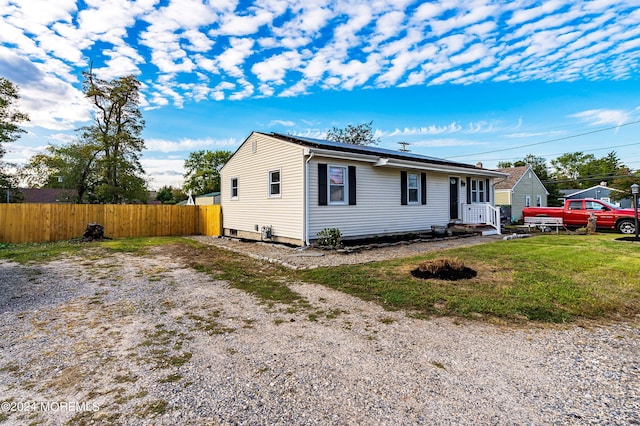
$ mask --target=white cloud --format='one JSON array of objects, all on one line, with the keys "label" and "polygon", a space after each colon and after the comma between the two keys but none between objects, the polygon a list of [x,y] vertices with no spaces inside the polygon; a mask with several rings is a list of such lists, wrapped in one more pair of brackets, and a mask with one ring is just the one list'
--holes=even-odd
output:
[{"label": "white cloud", "polygon": [[[627,0],[583,2],[516,0],[442,0],[436,3],[401,0],[350,1],[320,0],[312,2],[277,0],[220,0],[205,2],[201,0],[56,0],[4,0],[0,25],[0,69],[21,79],[37,122],[56,129],[73,126],[74,117],[86,117],[78,95],[80,73],[94,59],[94,71],[107,80],[127,74],[144,76],[144,107],[150,109],[171,105],[181,107],[185,102],[277,96],[288,97],[325,90],[353,90],[359,88],[472,83],[491,81],[558,81],[624,79],[636,74],[640,57],[640,10]],[[33,64],[18,68],[34,73],[28,79],[5,64],[19,62],[15,58]],[[44,85],[57,91],[48,101],[38,100]],[[60,108],[65,95],[70,107]]]},{"label": "white cloud", "polygon": [[295,126],[295,122],[291,121],[281,120],[274,120],[270,121],[268,126],[270,127],[278,125],[281,126],[287,127],[291,127]]},{"label": "white cloud", "polygon": [[577,118],[594,126],[597,125],[611,125],[620,126],[629,120],[629,113],[623,110],[594,109],[595,110],[589,110],[570,115],[570,117]]},{"label": "white cloud", "polygon": [[485,143],[475,141],[458,139],[448,139],[438,139],[424,140],[414,141],[410,143],[409,150],[412,146],[415,147],[428,147],[435,148],[448,147],[471,146],[484,145]]},{"label": "white cloud", "polygon": [[141,160],[141,164],[147,175],[152,190],[156,190],[164,186],[169,186],[181,188],[183,184],[184,164],[184,159],[158,158],[147,158],[143,157]]},{"label": "white cloud", "polygon": [[246,58],[253,53],[254,40],[247,38],[231,38],[230,43],[231,47],[218,56],[217,60],[219,67],[225,71],[230,75],[236,77],[243,77],[243,70],[241,66],[243,65]]},{"label": "white cloud", "polygon": [[237,141],[233,138],[218,140],[209,138],[205,139],[197,139],[197,140],[185,138],[178,141],[173,141],[154,138],[144,140],[148,152],[160,152],[164,153],[179,152],[187,152],[200,150],[204,149],[209,150],[228,149],[237,145]]},{"label": "white cloud", "polygon": [[261,62],[254,64],[251,70],[261,81],[269,81],[281,84],[285,82],[283,80],[288,70],[296,69],[302,64],[301,56],[298,52],[288,51],[281,54],[270,57]]}]

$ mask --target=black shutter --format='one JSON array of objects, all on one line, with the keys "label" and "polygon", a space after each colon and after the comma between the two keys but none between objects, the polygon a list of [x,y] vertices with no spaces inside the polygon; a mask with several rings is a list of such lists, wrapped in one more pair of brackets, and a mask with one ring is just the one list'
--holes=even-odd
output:
[{"label": "black shutter", "polygon": [[486,195],[486,202],[489,203],[491,202],[491,196],[490,185],[490,180],[488,179],[486,179],[485,187]]},{"label": "black shutter", "polygon": [[467,197],[467,204],[471,204],[471,179],[472,178],[468,177],[466,179],[466,185],[467,189],[466,193]]},{"label": "black shutter", "polygon": [[327,186],[327,164],[323,164],[319,163],[318,166],[318,205],[327,205],[327,193],[328,195]]},{"label": "black shutter", "polygon": [[421,175],[421,202],[422,206],[427,204],[427,190],[426,192],[427,186],[427,180],[426,173],[422,172]]},{"label": "black shutter", "polygon": [[348,166],[348,187],[349,205],[356,205],[356,166]]},{"label": "black shutter", "polygon": [[408,204],[407,199],[407,172],[405,171],[401,171],[401,205],[406,205]]}]

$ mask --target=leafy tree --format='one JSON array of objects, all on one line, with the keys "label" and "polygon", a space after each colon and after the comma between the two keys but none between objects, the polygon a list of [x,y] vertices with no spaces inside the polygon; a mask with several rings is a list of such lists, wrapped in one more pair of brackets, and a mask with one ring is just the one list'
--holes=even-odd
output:
[{"label": "leafy tree", "polygon": [[173,195],[171,189],[173,189],[169,186],[164,186],[158,190],[156,194],[156,200],[159,201],[163,204],[171,204],[171,201],[173,201]]},{"label": "leafy tree", "polygon": [[217,151],[201,150],[190,153],[184,164],[185,172],[184,176],[185,182],[183,188],[185,192],[192,191],[194,195],[201,195],[212,192],[220,191],[220,170],[224,164],[228,161],[232,154],[230,151]]},{"label": "leafy tree", "polygon": [[[14,178],[5,171],[5,164],[2,160],[6,152],[4,144],[16,141],[25,131],[17,125],[20,123],[29,121],[28,115],[16,109],[15,104],[19,99],[19,95],[17,87],[10,81],[0,76],[0,202],[7,202],[7,188],[15,188],[17,183]],[[10,191],[10,202],[15,202],[20,201],[18,191]]]},{"label": "leafy tree", "polygon": [[99,154],[96,159],[99,176],[95,188],[95,195],[100,202],[119,203],[125,201],[147,201],[148,193],[144,177],[145,173],[140,163],[141,152],[145,147],[141,134],[145,124],[139,106],[139,96],[140,82],[132,75],[108,81],[97,78],[92,70],[84,73],[83,91],[95,109],[93,124],[80,129],[81,139],[99,148]]},{"label": "leafy tree", "polygon": [[165,186],[161,187],[156,194],[156,200],[160,201],[163,204],[175,204],[179,202],[175,198],[174,193],[177,191],[171,186]]},{"label": "leafy tree", "polygon": [[501,161],[499,162],[498,162],[496,167],[499,168],[507,168],[516,167],[516,165],[514,162],[508,161]]},{"label": "leafy tree", "polygon": [[496,167],[501,168],[520,167],[530,165],[538,177],[542,180],[547,180],[549,176],[548,169],[546,163],[546,159],[542,157],[538,157],[532,154],[528,154],[524,159],[513,162],[507,161],[503,161],[498,163]]},{"label": "leafy tree", "polygon": [[579,167],[579,172],[581,180],[581,187],[585,188],[590,187],[600,182],[604,182],[611,183],[619,171],[622,165],[614,150],[601,158],[594,158]]},{"label": "leafy tree", "polygon": [[72,197],[76,203],[91,202],[96,202],[95,189],[99,181],[98,157],[100,153],[100,147],[87,141],[78,141],[60,146],[49,145],[46,149],[46,153],[38,154],[32,157],[22,172],[23,177],[30,185],[43,187],[68,189],[73,192]]},{"label": "leafy tree", "polygon": [[616,178],[611,180],[608,186],[619,190],[622,192],[612,191],[610,193],[612,200],[619,200],[625,198],[632,198],[631,189],[631,184],[640,184],[640,170],[633,171],[626,166],[622,165],[618,168]]},{"label": "leafy tree", "polygon": [[188,195],[180,188],[172,188],[171,191],[173,196],[173,200],[177,203],[184,201],[188,199]]},{"label": "leafy tree", "polygon": [[338,128],[334,127],[327,132],[326,139],[330,141],[340,142],[349,144],[360,145],[377,145],[381,142],[380,138],[376,138],[373,130],[372,129],[373,120],[372,122],[360,124],[356,126],[352,125],[351,124],[344,128]]},{"label": "leafy tree", "polygon": [[575,152],[573,153],[566,153],[551,161],[554,170],[552,177],[558,181],[559,188],[564,189],[580,188],[580,170],[589,162],[596,158],[591,154],[585,154],[581,152]]},{"label": "leafy tree", "polygon": [[179,188],[174,188],[171,186],[164,186],[158,190],[156,194],[156,200],[160,201],[164,204],[176,204],[188,198],[187,194]]}]

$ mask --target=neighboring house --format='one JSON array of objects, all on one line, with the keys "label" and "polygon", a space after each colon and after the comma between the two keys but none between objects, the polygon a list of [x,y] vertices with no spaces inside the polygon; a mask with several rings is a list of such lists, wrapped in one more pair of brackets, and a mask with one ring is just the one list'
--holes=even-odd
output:
[{"label": "neighboring house", "polygon": [[612,201],[611,192],[614,191],[620,193],[624,192],[618,189],[607,187],[605,182],[598,185],[585,189],[577,189],[561,190],[559,191],[562,196],[561,200],[563,201],[567,199],[583,199],[588,198],[601,200],[609,202],[622,208],[632,208],[632,200],[629,198],[620,199],[616,201]]},{"label": "neighboring house", "polygon": [[271,133],[252,132],[221,169],[221,199],[224,235],[258,240],[262,239],[304,246],[317,239],[318,232],[325,228],[338,228],[344,238],[348,239],[427,231],[436,226],[445,226],[451,222],[470,223],[490,223],[499,229],[500,223],[498,213],[492,206],[494,180],[506,177],[503,173],[489,170],[470,165],[405,152]]},{"label": "neighboring house", "polygon": [[548,192],[530,165],[515,167],[494,169],[497,171],[508,174],[507,178],[503,180],[496,180],[495,187],[495,205],[510,211],[510,220],[514,222],[522,220],[522,209],[526,207],[547,207],[547,202]]},{"label": "neighboring house", "polygon": [[[74,203],[77,197],[77,193],[75,190],[59,188],[18,188],[23,195],[24,198],[23,203],[36,203],[45,204],[68,203]],[[156,199],[156,191],[149,191],[149,198],[146,204],[161,204],[161,202]],[[140,204],[138,202],[132,204]]]},{"label": "neighboring house", "polygon": [[209,205],[220,204],[220,192],[213,192],[209,193],[198,196],[195,197],[195,205]]},{"label": "neighboring house", "polygon": [[24,198],[23,203],[41,203],[45,204],[58,203],[71,203],[74,195],[73,191],[68,189],[52,188],[19,188],[19,191],[23,194]]}]

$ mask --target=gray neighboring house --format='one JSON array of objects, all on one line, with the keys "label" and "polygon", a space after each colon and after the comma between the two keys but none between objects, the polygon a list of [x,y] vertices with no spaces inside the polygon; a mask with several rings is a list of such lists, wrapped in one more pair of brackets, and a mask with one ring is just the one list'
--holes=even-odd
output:
[{"label": "gray neighboring house", "polygon": [[221,200],[224,236],[288,243],[301,246],[311,244],[323,228],[338,228],[345,240],[406,233],[430,231],[435,227],[446,226],[450,223],[489,224],[497,234],[500,230],[499,210],[494,208],[494,181],[506,177],[503,173],[452,161],[375,147],[354,145],[275,133],[252,132],[221,169]]},{"label": "gray neighboring house", "polygon": [[507,178],[503,180],[497,180],[495,184],[495,204],[510,212],[510,218],[513,223],[522,220],[522,209],[526,207],[547,207],[548,196],[548,192],[537,175],[533,170],[531,165],[496,169],[496,171],[508,174]]},{"label": "gray neighboring house", "polygon": [[561,190],[559,191],[562,196],[561,200],[563,201],[567,199],[595,199],[609,202],[622,208],[632,208],[632,200],[629,198],[620,199],[616,201],[612,201],[611,193],[614,191],[619,193],[624,191],[608,187],[604,181],[600,184],[586,189],[577,189]]}]

